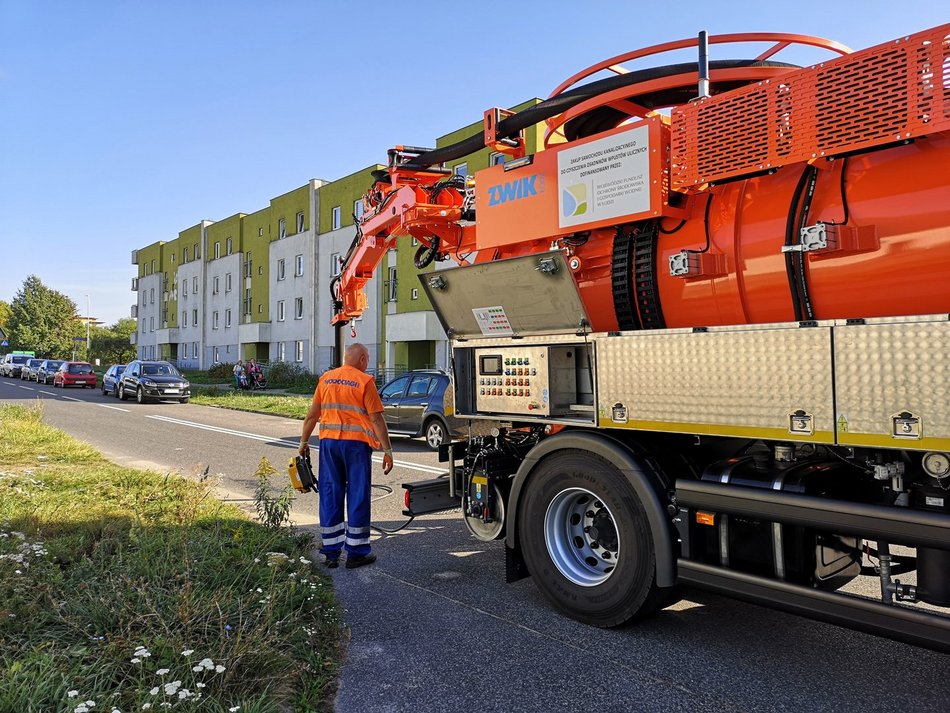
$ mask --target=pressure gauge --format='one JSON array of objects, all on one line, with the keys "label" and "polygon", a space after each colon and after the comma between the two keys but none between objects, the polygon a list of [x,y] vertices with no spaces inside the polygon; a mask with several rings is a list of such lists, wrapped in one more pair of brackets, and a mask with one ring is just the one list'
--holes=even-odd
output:
[{"label": "pressure gauge", "polygon": [[928,452],[923,456],[922,463],[923,468],[926,473],[931,476],[938,479],[946,478],[950,473],[950,454],[939,452]]}]

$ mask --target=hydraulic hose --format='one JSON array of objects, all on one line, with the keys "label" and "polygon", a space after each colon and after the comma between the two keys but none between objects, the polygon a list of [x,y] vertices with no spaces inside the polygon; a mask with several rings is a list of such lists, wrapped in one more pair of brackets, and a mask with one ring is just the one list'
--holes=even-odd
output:
[{"label": "hydraulic hose", "polygon": [[[683,63],[643,69],[595,81],[569,90],[498,122],[497,134],[500,139],[516,137],[522,130],[557,115],[586,100],[615,89],[657,79],[695,71],[696,63]],[[453,144],[422,153],[403,166],[420,170],[466,156],[484,148],[483,135],[479,133]],[[609,107],[603,107],[575,119],[565,128],[568,140],[590,135],[614,126],[626,115]],[[638,104],[649,109],[684,103],[694,97],[695,86],[691,84],[635,97]],[[773,67],[795,69],[796,65],[780,62],[749,60],[717,60],[709,63],[712,70],[752,67]],[[715,86],[719,92],[740,86],[746,82],[721,82]]]}]

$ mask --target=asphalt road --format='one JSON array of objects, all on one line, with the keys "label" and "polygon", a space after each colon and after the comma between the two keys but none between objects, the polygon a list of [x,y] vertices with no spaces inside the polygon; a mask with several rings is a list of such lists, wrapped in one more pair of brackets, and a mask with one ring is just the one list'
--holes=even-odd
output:
[{"label": "asphalt road", "polygon": [[[600,631],[562,617],[549,608],[530,579],[505,585],[502,543],[480,543],[469,536],[456,512],[422,517],[400,533],[373,541],[379,561],[371,567],[331,572],[351,636],[337,700],[340,713],[467,711],[735,711],[950,711],[950,657],[933,652],[701,592],[688,591],[683,600],[636,627]],[[206,469],[220,478],[221,495],[247,507],[261,455],[282,471],[299,438],[299,421],[176,403],[141,405],[117,401],[86,389],[59,390],[0,377],[0,401],[26,403],[42,399],[46,421],[93,445],[115,462],[196,476]],[[391,485],[392,495],[380,490],[374,504],[374,523],[389,528],[403,524],[401,482],[430,478],[442,468],[419,441],[395,438],[396,467],[388,477],[376,470],[375,483]],[[302,527],[315,525],[316,499],[310,494],[297,497],[292,516]]]}]

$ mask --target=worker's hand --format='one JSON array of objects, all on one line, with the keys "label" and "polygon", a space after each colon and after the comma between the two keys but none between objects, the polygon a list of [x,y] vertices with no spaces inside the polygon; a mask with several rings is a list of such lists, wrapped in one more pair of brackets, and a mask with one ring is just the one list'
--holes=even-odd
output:
[{"label": "worker's hand", "polygon": [[309,457],[310,451],[309,443],[301,443],[298,449],[299,455],[303,457]]},{"label": "worker's hand", "polygon": [[393,456],[391,452],[384,452],[382,463],[383,469],[384,474],[388,474],[393,468],[394,463]]}]

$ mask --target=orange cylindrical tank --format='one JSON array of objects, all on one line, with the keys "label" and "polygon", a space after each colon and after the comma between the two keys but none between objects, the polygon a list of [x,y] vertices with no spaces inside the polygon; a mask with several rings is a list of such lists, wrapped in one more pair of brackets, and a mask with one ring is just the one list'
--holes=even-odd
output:
[{"label": "orange cylindrical tank", "polygon": [[[847,227],[862,230],[862,242],[847,250],[810,252],[804,256],[806,278],[814,319],[859,318],[921,314],[950,313],[950,135],[937,134],[908,145],[869,152],[820,164],[807,224],[847,222]],[[774,174],[736,181],[688,197],[685,206],[687,218],[680,227],[677,220],[663,218],[655,252],[655,281],[665,327],[681,327],[793,321],[796,317],[783,248],[793,196],[805,165],[783,167]],[[615,230],[598,230],[587,237],[587,243],[570,248],[576,259],[575,278],[595,331],[618,329],[614,290],[617,278],[611,275],[612,250]],[[670,276],[669,257],[685,250],[705,250],[707,200],[708,210],[709,255],[717,256],[721,267],[717,274],[686,278]],[[533,251],[528,245],[511,252]]]}]

